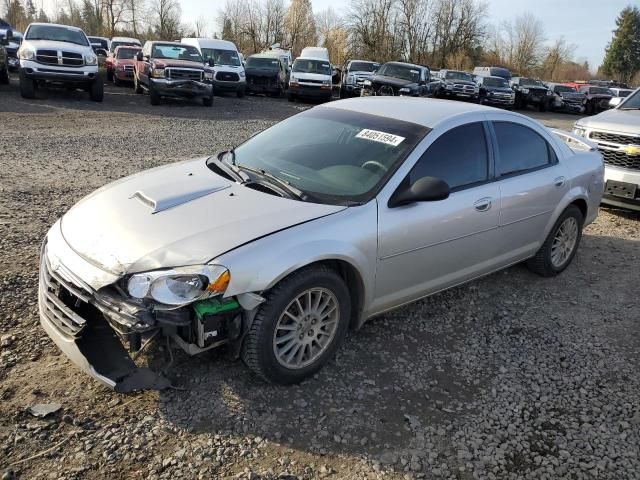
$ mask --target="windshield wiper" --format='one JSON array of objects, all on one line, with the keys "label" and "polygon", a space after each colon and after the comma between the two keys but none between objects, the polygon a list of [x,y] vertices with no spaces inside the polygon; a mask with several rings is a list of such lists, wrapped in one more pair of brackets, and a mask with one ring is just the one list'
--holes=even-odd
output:
[{"label": "windshield wiper", "polygon": [[275,183],[286,190],[289,194],[300,200],[306,200],[308,197],[304,192],[291,185],[290,183],[278,177],[263,169],[257,169],[243,165],[238,165],[237,167],[251,172],[259,176],[266,178],[272,182],[270,183]]},{"label": "windshield wiper", "polygon": [[235,164],[235,159],[230,163],[225,160],[221,160],[220,156],[223,158],[230,154],[233,155],[232,158],[235,158],[235,154],[232,150],[225,152],[223,152],[217,156],[210,157],[211,159],[219,168],[223,170],[229,175],[234,178],[239,182],[243,184],[249,182],[250,180],[249,176],[242,172]]}]

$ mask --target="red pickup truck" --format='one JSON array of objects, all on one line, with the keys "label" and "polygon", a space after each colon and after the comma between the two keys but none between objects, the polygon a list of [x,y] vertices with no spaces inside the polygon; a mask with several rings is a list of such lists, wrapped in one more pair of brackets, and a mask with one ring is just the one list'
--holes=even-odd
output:
[{"label": "red pickup truck", "polygon": [[141,51],[141,47],[127,46],[121,46],[116,48],[111,57],[108,58],[111,60],[111,77],[115,86],[117,86],[124,82],[130,83],[134,81],[134,67],[137,53]]}]

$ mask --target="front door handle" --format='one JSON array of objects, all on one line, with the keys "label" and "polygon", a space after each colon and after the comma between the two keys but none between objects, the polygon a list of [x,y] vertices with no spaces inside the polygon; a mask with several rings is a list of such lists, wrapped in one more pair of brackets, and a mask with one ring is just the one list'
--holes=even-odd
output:
[{"label": "front door handle", "polygon": [[565,180],[566,180],[564,176],[561,176],[554,179],[554,185],[557,187],[561,187],[565,184]]},{"label": "front door handle", "polygon": [[492,198],[490,197],[485,197],[478,200],[474,203],[474,209],[480,212],[485,212],[491,209],[492,203]]}]

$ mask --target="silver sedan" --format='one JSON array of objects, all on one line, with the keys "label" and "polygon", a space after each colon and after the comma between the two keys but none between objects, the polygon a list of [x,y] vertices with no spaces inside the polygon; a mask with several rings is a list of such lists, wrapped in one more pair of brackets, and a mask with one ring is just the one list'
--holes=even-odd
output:
[{"label": "silver sedan", "polygon": [[131,361],[122,343],[134,351],[162,336],[191,355],[224,345],[260,377],[279,384],[298,382],[320,369],[334,354],[349,328],[358,329],[367,319],[434,293],[524,261],[537,274],[554,277],[565,269],[575,256],[584,226],[596,219],[603,189],[603,162],[590,141],[563,132],[552,132],[533,120],[516,113],[446,100],[375,97],[340,101],[312,108],[273,126],[228,152],[156,168],[112,183],[83,199],[52,226],[42,246],[39,304],[42,325],[53,340],[82,369],[118,391],[165,387],[169,380]]}]

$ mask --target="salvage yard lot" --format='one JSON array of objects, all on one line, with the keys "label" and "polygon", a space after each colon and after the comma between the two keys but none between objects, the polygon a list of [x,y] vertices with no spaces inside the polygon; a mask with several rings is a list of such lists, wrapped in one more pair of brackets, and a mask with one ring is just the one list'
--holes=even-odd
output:
[{"label": "salvage yard lot", "polygon": [[[587,229],[575,260],[559,278],[542,279],[519,265],[374,319],[346,340],[336,359],[309,381],[293,387],[266,386],[238,362],[227,361],[222,352],[191,358],[178,353],[168,373],[177,388],[123,397],[102,387],[70,364],[39,327],[37,308],[38,252],[48,226],[83,196],[112,180],[161,164],[224,150],[308,105],[261,97],[216,97],[212,108],[189,102],[168,101],[157,108],[130,89],[107,87],[104,104],[91,103],[84,94],[51,91],[35,100],[21,100],[15,79],[0,91],[0,476],[19,479],[224,478],[242,474],[243,478],[587,478],[633,479],[640,473],[640,301],[640,215],[603,208],[597,221]],[[575,115],[526,112],[549,126],[571,129]],[[37,403],[60,403],[61,410],[43,419],[30,415],[26,408]],[[156,368],[165,367],[167,351],[157,346],[145,358]]]}]

